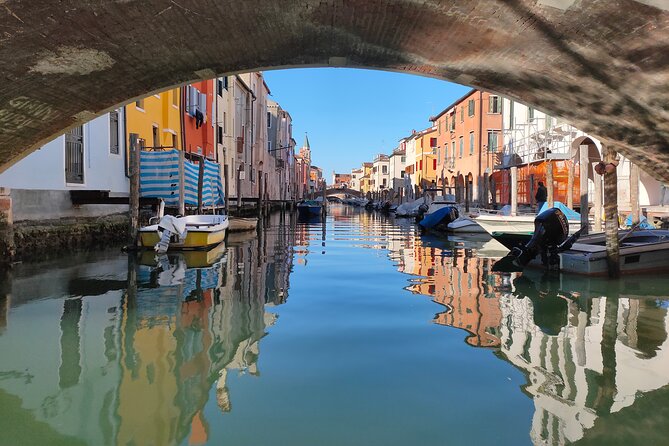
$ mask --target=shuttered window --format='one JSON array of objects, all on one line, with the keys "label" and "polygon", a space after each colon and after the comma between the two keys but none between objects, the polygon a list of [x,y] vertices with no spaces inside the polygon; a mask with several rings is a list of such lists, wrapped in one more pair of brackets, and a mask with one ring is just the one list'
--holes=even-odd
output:
[{"label": "shuttered window", "polygon": [[79,126],[66,133],[65,138],[65,165],[66,183],[84,184],[84,149],[83,126]]},{"label": "shuttered window", "polygon": [[110,136],[109,149],[111,154],[119,154],[119,116],[117,111],[113,111],[109,113],[110,119]]}]

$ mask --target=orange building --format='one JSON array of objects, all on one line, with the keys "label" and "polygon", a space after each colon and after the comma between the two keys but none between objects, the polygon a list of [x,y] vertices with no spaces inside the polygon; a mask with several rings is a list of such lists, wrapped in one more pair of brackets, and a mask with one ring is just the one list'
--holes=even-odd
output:
[{"label": "orange building", "polygon": [[439,114],[429,119],[435,124],[438,150],[436,172],[439,186],[451,187],[450,192],[455,194],[459,202],[467,201],[488,204],[488,179],[494,169],[495,157],[502,144],[502,98],[494,94],[473,89],[447,107]]},{"label": "orange building", "polygon": [[207,80],[205,81],[197,82],[182,88],[182,100],[183,146],[186,152],[203,155],[210,160],[216,160],[216,144],[214,132],[215,124],[213,121],[212,108],[215,90],[214,87],[214,80]]}]

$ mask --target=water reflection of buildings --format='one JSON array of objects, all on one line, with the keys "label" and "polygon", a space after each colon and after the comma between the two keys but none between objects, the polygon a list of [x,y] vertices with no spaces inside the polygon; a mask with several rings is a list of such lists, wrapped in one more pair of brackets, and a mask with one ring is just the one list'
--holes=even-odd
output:
[{"label": "water reflection of buildings", "polygon": [[[465,341],[472,346],[499,348],[500,356],[525,373],[528,381],[522,390],[533,399],[535,407],[530,436],[535,444],[562,445],[597,435],[598,439],[610,432],[624,432],[633,440],[640,426],[631,424],[626,431],[618,426],[626,420],[625,415],[612,421],[613,415],[642,403],[644,395],[669,386],[669,299],[666,294],[669,282],[654,288],[651,283],[629,279],[616,285],[603,280],[567,277],[548,279],[530,272],[518,278],[488,274],[494,260],[476,257],[475,252],[458,248],[446,241],[425,237],[412,244],[398,243],[390,245],[390,256],[404,272],[413,275],[407,290],[430,297],[447,308],[434,318],[437,323],[464,329],[469,333]],[[666,419],[656,419],[652,423],[653,412],[646,411],[644,421],[654,439],[661,440],[666,430]]]},{"label": "water reflection of buildings", "polygon": [[222,411],[229,411],[233,403],[225,382],[229,370],[256,375],[259,343],[277,316],[266,311],[266,304],[281,304],[287,297],[292,260],[293,235],[287,230],[271,227],[262,237],[234,242],[227,248],[224,259],[210,267],[179,270],[179,260],[170,259],[172,283],[167,284],[163,269],[145,266],[129,267],[125,256],[110,253],[107,257],[68,261],[36,268],[26,264],[25,276],[20,267],[10,280],[11,288],[0,300],[0,305],[6,306],[4,331],[0,330],[0,356],[13,359],[0,366],[0,403],[13,415],[21,414],[22,424],[13,431],[2,433],[3,440],[13,444],[40,444],[59,437],[66,444],[179,444],[187,438],[190,444],[206,442],[208,429],[203,409],[215,387],[216,402]]}]

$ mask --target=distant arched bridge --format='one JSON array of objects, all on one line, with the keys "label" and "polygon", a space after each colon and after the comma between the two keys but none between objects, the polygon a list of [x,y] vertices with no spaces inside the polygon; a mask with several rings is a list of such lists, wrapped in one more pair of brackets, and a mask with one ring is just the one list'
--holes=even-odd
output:
[{"label": "distant arched bridge", "polygon": [[362,196],[361,192],[352,189],[346,188],[330,188],[326,190],[326,196],[328,197],[335,196],[339,198],[354,197],[358,198]]}]

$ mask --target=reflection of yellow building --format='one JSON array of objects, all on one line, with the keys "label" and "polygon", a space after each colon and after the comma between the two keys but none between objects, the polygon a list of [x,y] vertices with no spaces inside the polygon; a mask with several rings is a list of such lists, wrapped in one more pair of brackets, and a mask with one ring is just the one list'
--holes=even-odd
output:
[{"label": "reflection of yellow building", "polygon": [[141,145],[145,147],[168,147],[181,148],[181,114],[180,110],[181,96],[181,89],[177,88],[153,95],[126,105],[127,134],[137,133]]}]

